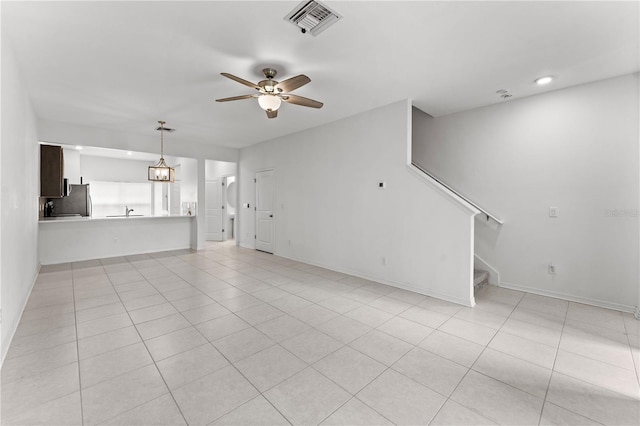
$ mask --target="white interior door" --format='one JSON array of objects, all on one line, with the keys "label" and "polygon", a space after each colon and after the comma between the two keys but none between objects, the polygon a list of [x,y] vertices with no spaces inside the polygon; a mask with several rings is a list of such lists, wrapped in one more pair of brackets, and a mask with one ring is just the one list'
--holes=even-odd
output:
[{"label": "white interior door", "polygon": [[274,200],[274,179],[273,170],[256,172],[256,249],[270,253],[274,253],[274,229],[275,225],[273,212]]},{"label": "white interior door", "polygon": [[205,239],[211,241],[223,241],[223,212],[222,208],[223,204],[223,184],[221,179],[219,180],[206,181],[205,186],[206,190],[205,201]]}]

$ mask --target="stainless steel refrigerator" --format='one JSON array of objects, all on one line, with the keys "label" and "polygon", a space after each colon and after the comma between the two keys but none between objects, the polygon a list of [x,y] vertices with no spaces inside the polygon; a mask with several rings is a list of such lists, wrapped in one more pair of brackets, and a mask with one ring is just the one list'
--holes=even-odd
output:
[{"label": "stainless steel refrigerator", "polygon": [[89,184],[70,184],[70,193],[66,196],[58,199],[53,199],[53,216],[70,216],[74,215],[87,216],[91,216],[91,201]]}]

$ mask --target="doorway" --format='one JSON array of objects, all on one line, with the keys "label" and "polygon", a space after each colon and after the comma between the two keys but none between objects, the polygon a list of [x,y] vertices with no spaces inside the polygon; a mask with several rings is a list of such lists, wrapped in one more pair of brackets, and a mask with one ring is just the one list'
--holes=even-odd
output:
[{"label": "doorway", "polygon": [[223,241],[224,235],[224,230],[223,226],[224,222],[224,206],[226,202],[224,199],[224,183],[223,179],[215,179],[205,181],[205,188],[206,192],[205,197],[205,239],[211,241]]},{"label": "doorway", "polygon": [[274,197],[275,191],[274,172],[272,169],[256,172],[256,249],[262,251],[269,253],[274,253],[275,243],[274,238],[275,234],[274,209]]},{"label": "doorway", "polygon": [[205,199],[203,200],[205,208],[204,228],[205,240],[212,241],[224,241],[235,238],[235,228],[237,228],[238,222],[236,213],[237,205],[237,163],[214,160],[205,160]]},{"label": "doorway", "polygon": [[235,176],[227,176],[223,178],[223,182],[225,202],[225,208],[223,214],[224,219],[223,224],[223,239],[226,240],[235,239],[235,225],[236,215],[237,195],[236,180]]}]

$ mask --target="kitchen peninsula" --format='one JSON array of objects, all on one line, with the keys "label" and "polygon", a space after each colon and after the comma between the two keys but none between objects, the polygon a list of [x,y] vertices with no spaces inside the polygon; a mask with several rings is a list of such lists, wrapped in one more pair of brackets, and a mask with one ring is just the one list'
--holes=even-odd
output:
[{"label": "kitchen peninsula", "polygon": [[195,216],[183,215],[173,216],[142,216],[95,218],[78,216],[54,220],[45,217],[39,221],[39,252],[41,265],[45,265],[147,253],[162,251],[188,249],[196,246],[197,222]]}]

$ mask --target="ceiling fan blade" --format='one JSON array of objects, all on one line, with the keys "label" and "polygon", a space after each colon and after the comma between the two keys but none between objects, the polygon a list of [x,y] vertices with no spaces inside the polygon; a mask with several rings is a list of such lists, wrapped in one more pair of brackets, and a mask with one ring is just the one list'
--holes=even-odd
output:
[{"label": "ceiling fan blade", "polygon": [[288,103],[309,107],[316,108],[322,108],[323,104],[322,102],[317,101],[307,98],[295,95],[289,94],[280,96],[282,100]]},{"label": "ceiling fan blade", "polygon": [[221,75],[247,86],[253,88],[257,90],[261,90],[261,88],[257,85],[241,78],[228,73],[221,73]]},{"label": "ceiling fan blade", "polygon": [[216,102],[223,102],[239,100],[245,99],[254,98],[259,96],[259,94],[253,94],[251,95],[244,95],[232,97],[217,99]]},{"label": "ceiling fan blade", "polygon": [[288,79],[281,82],[276,85],[276,89],[280,90],[282,92],[289,92],[294,90],[310,82],[310,78],[305,75],[299,75]]},{"label": "ceiling fan blade", "polygon": [[267,117],[271,119],[277,117],[277,110],[266,110]]}]

